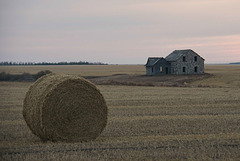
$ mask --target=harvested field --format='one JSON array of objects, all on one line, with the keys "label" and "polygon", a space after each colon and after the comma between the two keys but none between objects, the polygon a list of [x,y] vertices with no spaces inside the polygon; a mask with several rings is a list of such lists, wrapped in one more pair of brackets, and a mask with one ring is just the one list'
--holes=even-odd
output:
[{"label": "harvested field", "polygon": [[61,73],[80,76],[84,77],[97,84],[102,85],[129,85],[134,86],[138,85],[143,86],[170,86],[177,87],[175,86],[194,87],[212,87],[210,88],[235,87],[240,88],[240,65],[205,65],[205,70],[206,74],[202,75],[184,75],[176,76],[172,75],[164,76],[145,76],[145,67],[142,65],[85,65],[57,66],[50,66],[45,65],[41,66],[0,66],[0,72],[4,72],[14,74],[23,74],[24,72],[34,74],[38,73],[40,71],[50,70],[54,73]]},{"label": "harvested field", "polygon": [[[99,85],[97,86],[105,98],[109,108],[108,121],[106,128],[96,140],[90,142],[68,143],[62,143],[42,142],[38,137],[34,136],[28,128],[22,117],[22,103],[26,92],[31,84],[26,82],[0,82],[0,145],[0,160],[89,160],[197,160],[239,160],[240,156],[240,91],[239,66],[227,67],[211,66],[209,72],[215,76],[190,83],[191,84],[195,83],[195,87],[173,87],[149,86]],[[205,87],[198,86],[199,84],[206,85]]]},{"label": "harvested field", "polygon": [[66,65],[68,66],[60,65],[44,65],[40,66],[0,66],[0,71],[2,71],[8,73],[17,74],[21,74],[25,72],[28,73],[34,74],[40,71],[49,70],[55,73],[61,73],[73,75],[88,76],[107,76],[117,74],[141,74],[139,75],[145,74],[145,69],[144,65]]}]

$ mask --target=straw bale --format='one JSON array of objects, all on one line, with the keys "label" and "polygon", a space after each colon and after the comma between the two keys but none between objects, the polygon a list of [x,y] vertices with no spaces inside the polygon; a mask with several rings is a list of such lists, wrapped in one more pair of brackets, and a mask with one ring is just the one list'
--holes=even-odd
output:
[{"label": "straw bale", "polygon": [[107,106],[103,96],[102,95],[95,85],[84,79],[79,77],[65,75],[53,74],[49,74],[39,79],[31,86],[26,94],[23,105],[23,116],[27,124],[33,133],[43,140],[75,142],[93,140],[100,135],[107,123]]}]

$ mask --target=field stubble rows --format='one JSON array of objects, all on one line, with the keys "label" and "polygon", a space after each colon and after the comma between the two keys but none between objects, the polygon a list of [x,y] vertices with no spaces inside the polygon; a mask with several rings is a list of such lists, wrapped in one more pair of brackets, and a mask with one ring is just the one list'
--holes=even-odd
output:
[{"label": "field stubble rows", "polygon": [[[238,160],[240,156],[240,89],[234,84],[227,87],[224,80],[219,80],[217,83],[221,82],[222,88],[195,88],[163,87],[113,86],[100,85],[98,87],[103,94],[109,107],[109,114],[107,127],[103,132],[95,141],[79,143],[60,143],[42,142],[35,136],[31,133],[23,119],[22,114],[22,102],[26,92],[31,83],[17,82],[0,82],[0,143],[0,153],[1,160],[112,160],[160,160]],[[233,70],[232,76],[235,82],[239,81]],[[215,78],[210,78],[210,80],[201,80],[201,83],[206,83]],[[221,67],[219,74],[226,73]],[[218,70],[212,71],[216,73]]]}]

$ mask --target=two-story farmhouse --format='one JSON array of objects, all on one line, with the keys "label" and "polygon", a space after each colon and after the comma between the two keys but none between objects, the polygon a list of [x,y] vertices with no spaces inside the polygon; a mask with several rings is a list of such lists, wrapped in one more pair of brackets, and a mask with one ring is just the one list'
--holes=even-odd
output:
[{"label": "two-story farmhouse", "polygon": [[147,62],[145,66],[146,66],[146,74],[149,75],[156,75],[175,74],[203,74],[204,72],[204,59],[191,49],[187,49],[185,50],[176,50],[174,51],[165,58],[161,57],[149,57]]}]

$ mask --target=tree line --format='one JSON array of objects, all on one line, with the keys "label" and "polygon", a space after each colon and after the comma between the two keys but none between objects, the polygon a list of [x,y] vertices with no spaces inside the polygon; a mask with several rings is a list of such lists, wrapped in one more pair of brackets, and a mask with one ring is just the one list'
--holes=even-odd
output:
[{"label": "tree line", "polygon": [[39,63],[31,62],[8,62],[4,61],[6,62],[0,62],[0,66],[12,66],[27,65],[107,65],[107,64],[99,62],[89,62],[85,61],[73,62],[37,62]]}]

